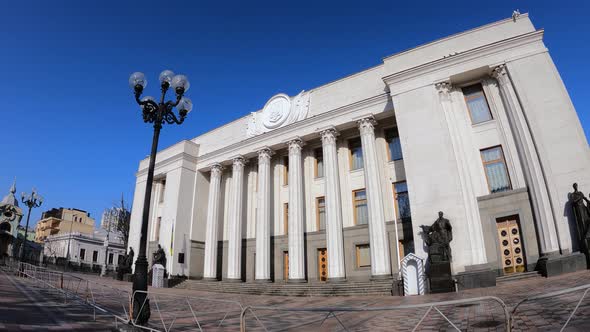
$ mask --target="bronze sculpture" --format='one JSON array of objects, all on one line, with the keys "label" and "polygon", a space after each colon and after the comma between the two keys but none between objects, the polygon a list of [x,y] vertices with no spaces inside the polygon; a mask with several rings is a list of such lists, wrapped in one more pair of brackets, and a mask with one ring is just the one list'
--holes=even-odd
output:
[{"label": "bronze sculpture", "polygon": [[[578,234],[580,241],[580,243],[585,244],[585,239],[587,239],[590,234],[588,234],[588,227],[590,224],[590,201],[583,195],[585,194],[578,190],[578,184],[574,182],[574,192],[569,195],[576,224],[578,230]],[[587,250],[589,248],[583,248]]]},{"label": "bronze sculpture", "polygon": [[158,248],[156,252],[153,255],[153,261],[152,266],[156,264],[159,264],[163,266],[164,267],[166,267],[166,256],[164,251],[158,243]]},{"label": "bronze sculpture", "polygon": [[452,258],[450,244],[452,240],[452,227],[449,220],[443,217],[443,211],[438,211],[438,219],[430,226],[422,225],[421,227],[425,236],[425,242],[428,247],[428,253],[430,262],[444,262],[451,261]]}]

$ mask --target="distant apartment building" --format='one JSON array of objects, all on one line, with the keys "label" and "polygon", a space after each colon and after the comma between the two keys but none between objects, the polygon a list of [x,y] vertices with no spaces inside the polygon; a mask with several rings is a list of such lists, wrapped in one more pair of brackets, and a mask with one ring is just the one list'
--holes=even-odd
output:
[{"label": "distant apartment building", "polygon": [[35,242],[42,243],[48,236],[69,233],[73,233],[92,234],[94,230],[94,226],[95,220],[89,216],[91,214],[83,210],[70,208],[54,208],[43,213],[35,228]]}]

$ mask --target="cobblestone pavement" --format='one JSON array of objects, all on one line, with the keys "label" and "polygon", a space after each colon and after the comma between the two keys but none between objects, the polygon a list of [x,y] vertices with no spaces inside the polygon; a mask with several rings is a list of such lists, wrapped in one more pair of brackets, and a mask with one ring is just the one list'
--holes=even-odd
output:
[{"label": "cobblestone pavement", "polygon": [[62,297],[56,296],[44,289],[37,287],[33,282],[10,275],[0,269],[0,331],[112,331],[114,327],[114,319],[110,316],[96,316],[98,320],[94,321],[93,313],[84,305],[72,303],[65,305]]},{"label": "cobblestone pavement", "polygon": [[[205,292],[183,289],[150,289],[150,303],[152,310],[151,326],[163,330],[163,325],[179,331],[196,329],[193,311],[203,330],[239,330],[239,313],[242,306],[259,306],[279,308],[355,307],[372,308],[473,298],[485,296],[499,297],[511,310],[522,299],[533,296],[586,284],[590,284],[590,271],[581,271],[552,278],[536,278],[504,283],[495,287],[467,290],[456,293],[435,294],[409,297],[370,296],[338,297],[292,297],[247,295]],[[337,318],[331,316],[322,323],[327,312],[295,312],[255,309],[247,315],[247,330],[289,331],[340,330],[363,331],[373,330],[404,331],[412,330],[429,308],[417,308],[391,311],[334,312]],[[527,302],[519,306],[514,316],[514,331],[558,331],[566,321],[582,295],[583,291]],[[480,302],[438,307],[440,311],[462,331],[503,331],[505,317],[502,307],[495,301]],[[588,294],[569,323],[566,331],[590,331],[590,294]],[[420,324],[418,331],[446,331],[455,329],[433,308]],[[116,288],[128,290],[132,284],[90,275],[80,275],[85,278],[102,282]]]}]

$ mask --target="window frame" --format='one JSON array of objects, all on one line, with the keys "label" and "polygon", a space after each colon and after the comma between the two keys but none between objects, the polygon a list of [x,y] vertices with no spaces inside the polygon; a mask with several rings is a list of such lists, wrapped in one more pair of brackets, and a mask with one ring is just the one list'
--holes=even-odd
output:
[{"label": "window frame", "polygon": [[362,157],[363,162],[361,167],[353,169],[353,150],[351,147],[351,142],[359,141],[359,146],[361,150],[361,155],[363,151],[362,142],[360,136],[356,136],[358,137],[353,137],[348,139],[347,142],[347,146],[349,153],[349,170],[351,171],[362,170],[364,167],[364,154]]},{"label": "window frame", "polygon": [[288,186],[289,182],[289,156],[284,156],[282,157],[283,173],[283,186]]},{"label": "window frame", "polygon": [[[472,126],[474,125],[478,125],[484,123],[494,120],[494,116],[493,116],[489,101],[485,92],[483,85],[481,81],[477,81],[479,82],[475,82],[461,86],[461,91],[463,95],[466,107],[467,108],[470,120]],[[488,113],[490,117],[489,119],[475,123],[473,120],[472,112],[468,102],[468,100],[475,99],[473,96],[469,98],[465,95],[464,90],[465,88],[469,88],[475,86],[478,85],[481,87],[481,94],[483,97],[487,107]]]},{"label": "window frame", "polygon": [[[316,179],[320,179],[324,177],[325,175],[325,167],[323,155],[323,148],[321,147],[317,148],[316,147],[313,151],[314,155],[314,178]],[[323,171],[323,175],[321,176],[318,175],[318,168],[319,170],[318,161],[318,150],[321,154],[322,166]]]},{"label": "window frame", "polygon": [[84,261],[85,260],[85,256],[86,250],[85,248],[80,248],[79,254],[80,258],[80,260]]},{"label": "window frame", "polygon": [[[93,250],[92,262],[95,263],[99,262],[98,261],[99,252],[97,250]],[[95,258],[96,255],[96,260]]]},{"label": "window frame", "polygon": [[[395,126],[393,127],[384,128],[383,133],[383,137],[385,138],[386,144],[386,149],[389,163],[390,162],[403,160],[403,152],[402,150],[401,158],[395,159],[392,158],[390,146],[391,143],[388,140],[387,132],[391,130],[396,132],[398,136],[393,136],[392,138],[398,137],[396,138],[400,139],[399,132],[397,126]],[[401,146],[401,140],[400,142],[400,148]]]},{"label": "window frame", "polygon": [[[366,188],[362,188],[362,189],[353,190],[352,192],[353,218],[354,224],[355,226],[358,225],[357,210],[356,197],[355,193],[361,191],[365,191],[365,198],[366,197]],[[368,209],[368,198],[366,198],[364,200],[365,204],[367,207]],[[368,225],[368,221],[367,219],[367,224],[361,224],[364,225]]]},{"label": "window frame", "polygon": [[289,222],[288,217],[289,207],[289,203],[287,202],[285,203],[283,203],[283,219],[284,235],[288,235],[289,232],[288,231]]},{"label": "window frame", "polygon": [[357,244],[355,245],[356,261],[356,265],[357,269],[367,269],[371,268],[372,264],[372,262],[369,263],[369,265],[361,265],[360,258],[360,251],[361,247],[363,248],[367,248],[369,251],[369,261],[370,259],[370,244],[368,243],[363,243],[361,244]]},{"label": "window frame", "polygon": [[[321,231],[322,230],[320,227],[321,223],[320,222],[320,202],[319,204],[320,199],[323,199],[324,203],[323,202],[324,214],[324,218],[326,218],[326,205],[325,196],[319,196],[315,198],[316,208],[316,227],[317,231]],[[325,230],[325,229],[326,228],[322,229]]]},{"label": "window frame", "polygon": [[[398,193],[396,189],[396,184],[405,183],[407,187],[407,180],[402,180],[400,181],[392,182],[392,188],[394,204],[394,211],[396,219],[397,220],[401,220],[402,218],[399,208],[399,206],[397,198]],[[401,192],[402,193],[408,193],[408,199],[409,197],[409,190]],[[411,212],[411,207],[410,210]]]},{"label": "window frame", "polygon": [[[508,180],[508,189],[504,191],[509,191],[513,189],[511,181],[511,177],[508,169],[502,145],[497,145],[485,148],[480,149],[480,156],[482,163],[483,169],[490,194],[495,193],[492,190],[488,176],[486,165],[498,162],[500,160],[502,161]],[[495,149],[495,148],[499,148],[501,153],[501,159],[496,159],[492,161],[485,161],[483,157],[483,151]],[[502,191],[498,191],[497,193]]]}]

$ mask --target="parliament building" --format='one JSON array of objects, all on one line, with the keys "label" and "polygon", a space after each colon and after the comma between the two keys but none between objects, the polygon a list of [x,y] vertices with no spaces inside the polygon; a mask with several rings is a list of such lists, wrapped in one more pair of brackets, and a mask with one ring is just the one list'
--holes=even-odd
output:
[{"label": "parliament building", "polygon": [[[261,103],[261,110],[244,110],[244,116],[190,140],[184,140],[157,152],[148,231],[148,260],[158,244],[166,250],[168,273],[198,279],[251,282],[344,282],[399,278],[400,262],[409,252],[426,259],[427,254],[421,225],[432,225],[441,210],[452,226],[451,265],[453,276],[503,275],[538,270],[548,276],[586,268],[568,198],[576,181],[582,191],[590,191],[590,156],[588,142],[566,88],[543,40],[544,30],[535,28],[527,14],[517,15],[383,58],[379,65],[292,96],[280,93]],[[132,209],[129,246],[138,251],[144,198],[149,159],[140,160]]]}]

